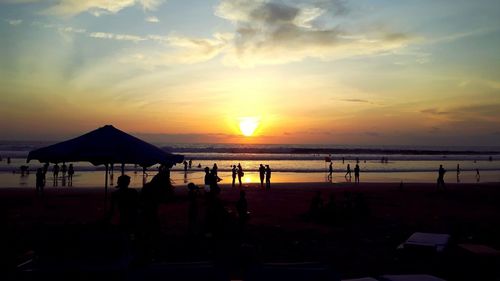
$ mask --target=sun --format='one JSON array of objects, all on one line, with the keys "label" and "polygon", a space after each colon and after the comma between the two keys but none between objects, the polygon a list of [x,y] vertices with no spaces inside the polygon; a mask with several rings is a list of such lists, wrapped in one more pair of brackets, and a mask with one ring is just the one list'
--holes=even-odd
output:
[{"label": "sun", "polygon": [[248,137],[253,135],[255,131],[259,125],[259,121],[257,118],[253,117],[245,117],[240,119],[240,123],[239,124],[240,130],[243,135]]}]

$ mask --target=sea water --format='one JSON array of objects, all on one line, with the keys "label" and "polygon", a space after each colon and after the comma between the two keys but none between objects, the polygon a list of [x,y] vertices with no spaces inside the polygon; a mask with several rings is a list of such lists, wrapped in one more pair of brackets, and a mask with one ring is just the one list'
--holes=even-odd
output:
[{"label": "sea water", "polygon": [[[259,182],[258,168],[260,164],[269,165],[273,171],[272,182],[321,182],[330,181],[327,175],[329,163],[325,160],[332,160],[334,173],[331,182],[335,183],[346,182],[350,179],[345,176],[347,164],[353,169],[357,163],[361,168],[361,182],[436,182],[438,168],[441,164],[447,171],[444,179],[448,182],[500,182],[500,147],[450,147],[428,146],[360,146],[326,145],[273,145],[209,144],[155,144],[169,152],[184,155],[187,161],[192,160],[192,167],[184,172],[184,164],[178,164],[172,168],[171,175],[175,185],[185,185],[189,182],[203,185],[204,167],[212,168],[215,162],[219,169],[219,176],[224,180],[220,183],[231,183],[231,166],[240,163],[245,171],[244,184],[251,184]],[[48,142],[24,142],[2,141],[0,145],[0,187],[33,187],[35,182],[35,171],[43,165],[37,161],[26,162],[26,158],[30,150],[52,144]],[[104,182],[104,166],[94,166],[87,162],[73,163],[76,172],[72,186],[77,187],[102,186]],[[140,188],[144,181],[148,181],[156,174],[157,166],[149,167],[144,175],[141,167],[126,165],[126,173],[132,177],[131,186]],[[120,170],[120,165],[115,165],[114,178],[110,179],[110,185],[114,185]],[[20,165],[29,165],[30,174],[20,175]],[[52,173],[47,174],[47,186],[53,185]],[[68,186],[67,182],[59,180],[57,186]],[[460,173],[457,178],[457,163],[460,167]],[[7,157],[11,157],[11,163],[7,163]],[[478,170],[481,177],[476,177]]]}]

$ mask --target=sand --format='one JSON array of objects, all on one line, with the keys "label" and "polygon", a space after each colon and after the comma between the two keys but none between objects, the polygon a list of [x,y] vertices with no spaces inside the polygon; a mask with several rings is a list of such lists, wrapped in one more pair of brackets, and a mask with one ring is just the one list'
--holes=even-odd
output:
[{"label": "sand", "polygon": [[[203,225],[204,198],[199,198],[200,210],[197,236],[187,236],[187,190],[183,187],[175,187],[176,199],[160,207],[161,230],[161,241],[157,246],[157,260],[168,261],[189,261],[210,260],[224,263],[232,278],[240,278],[245,266],[265,262],[282,262],[315,261],[331,265],[345,278],[392,273],[430,273],[452,280],[462,280],[463,276],[452,266],[412,265],[401,259],[395,248],[415,231],[451,234],[453,245],[461,243],[480,243],[500,250],[500,186],[494,183],[484,184],[449,184],[446,190],[436,190],[435,184],[405,184],[401,190],[399,184],[385,183],[339,184],[317,183],[281,183],[273,185],[270,191],[263,190],[256,184],[245,185],[250,215],[246,230],[240,232],[235,222],[228,227],[238,229],[219,240],[205,236]],[[2,233],[2,264],[9,270],[31,251],[39,249],[50,252],[52,248],[64,248],[66,243],[77,249],[75,244],[92,245],[103,230],[113,228],[103,222],[104,188],[62,188],[46,187],[44,198],[36,197],[34,189],[8,188],[0,189],[0,217],[5,227]],[[330,194],[335,194],[338,209],[344,203],[344,193],[363,194],[369,210],[368,216],[356,215],[350,220],[346,219],[339,210],[337,219],[314,220],[307,216],[311,199],[319,190],[326,205]],[[231,217],[235,216],[235,203],[238,198],[240,189],[222,185],[221,198]],[[94,240],[80,235],[81,231],[91,233]]]}]

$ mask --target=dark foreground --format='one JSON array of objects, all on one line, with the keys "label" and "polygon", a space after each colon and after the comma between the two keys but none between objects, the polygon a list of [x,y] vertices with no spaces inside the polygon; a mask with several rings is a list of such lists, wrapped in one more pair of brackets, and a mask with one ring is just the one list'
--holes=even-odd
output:
[{"label": "dark foreground", "polygon": [[[249,279],[265,263],[308,263],[330,269],[331,278],[353,278],[403,273],[420,273],[431,274],[447,280],[500,280],[499,257],[494,254],[474,254],[463,249],[459,244],[479,244],[500,250],[500,186],[496,184],[470,184],[448,185],[446,191],[436,191],[435,186],[428,184],[406,184],[401,190],[398,184],[362,184],[358,186],[347,184],[288,183],[276,185],[269,191],[261,190],[255,183],[245,186],[251,219],[243,227],[237,223],[235,205],[240,191],[223,185],[220,197],[227,211],[227,217],[218,231],[207,233],[205,217],[205,197],[200,194],[196,224],[188,231],[188,202],[185,187],[177,187],[175,200],[160,206],[160,231],[148,260],[136,258],[139,246],[136,238],[125,234],[114,224],[103,219],[104,191],[99,189],[46,188],[44,198],[36,197],[34,190],[22,188],[0,189],[1,252],[2,279],[34,279],[49,278],[53,280],[145,280],[148,276],[155,280],[199,279]],[[436,253],[432,250],[397,250],[397,246],[414,232],[446,233],[451,235],[450,246],[442,253]],[[311,198],[320,190],[325,207],[331,194],[335,195],[335,212],[325,211],[310,214]],[[151,272],[160,272],[164,278],[154,279]],[[348,198],[351,193],[352,204],[347,204]]]}]

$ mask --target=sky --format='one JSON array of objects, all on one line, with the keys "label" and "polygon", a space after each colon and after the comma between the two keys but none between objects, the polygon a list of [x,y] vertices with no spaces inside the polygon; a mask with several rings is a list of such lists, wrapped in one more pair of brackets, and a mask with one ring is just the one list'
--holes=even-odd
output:
[{"label": "sky", "polygon": [[[500,0],[310,0],[218,0],[0,0],[0,140],[57,140],[75,136],[108,124],[152,141],[172,142],[255,143],[293,143],[371,145],[500,145]],[[238,125],[249,118],[259,123],[252,136],[243,136]]]}]

